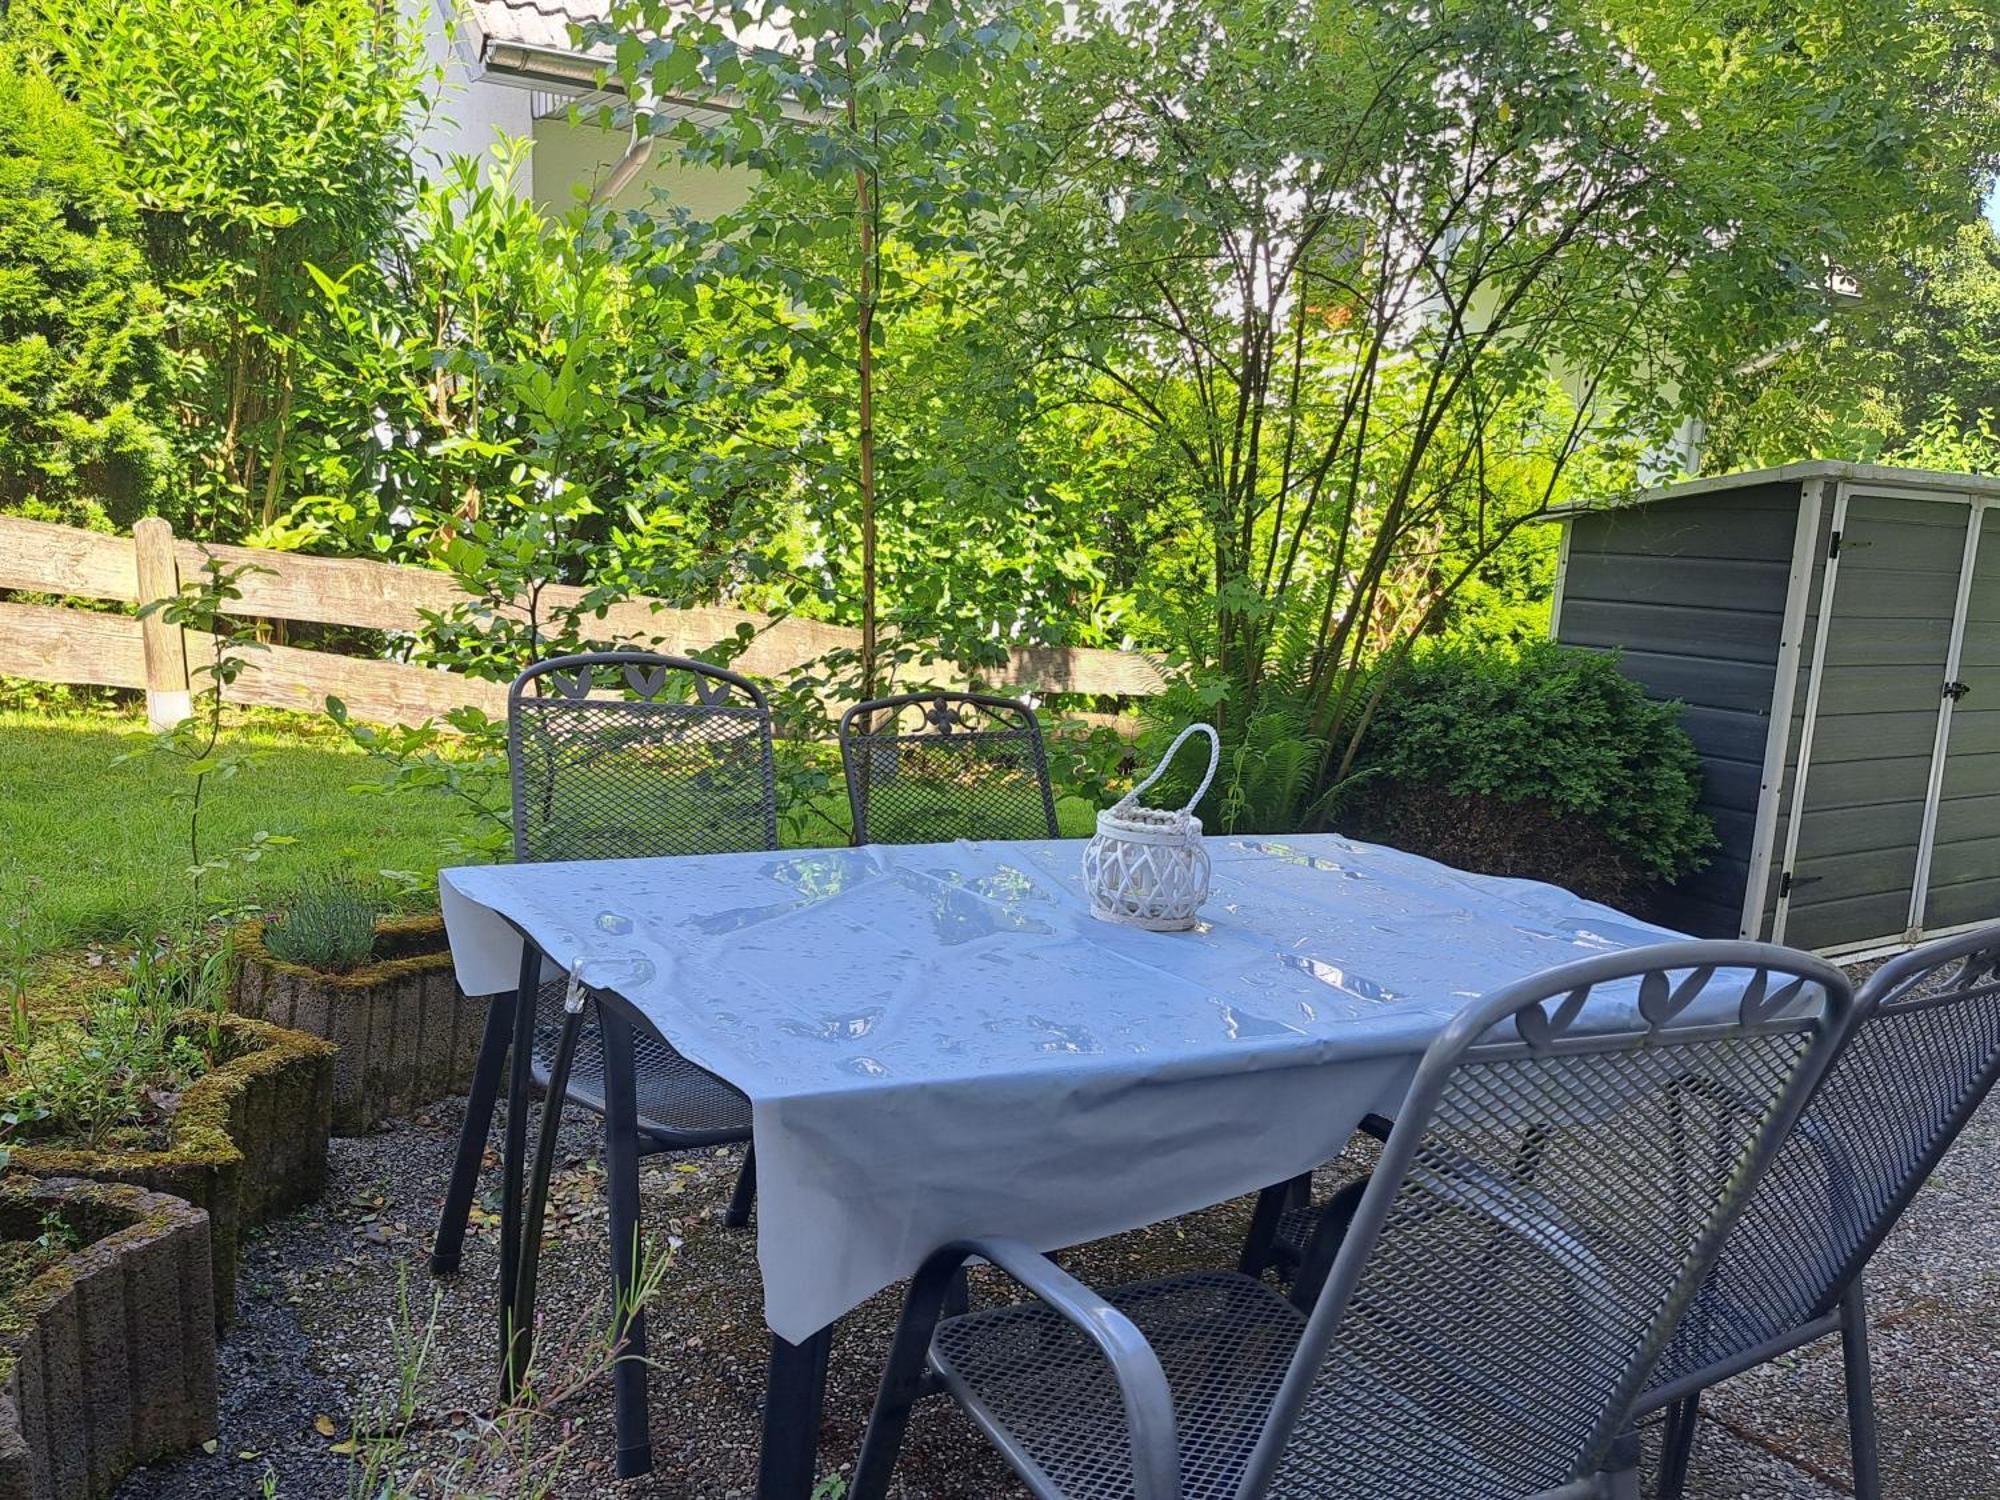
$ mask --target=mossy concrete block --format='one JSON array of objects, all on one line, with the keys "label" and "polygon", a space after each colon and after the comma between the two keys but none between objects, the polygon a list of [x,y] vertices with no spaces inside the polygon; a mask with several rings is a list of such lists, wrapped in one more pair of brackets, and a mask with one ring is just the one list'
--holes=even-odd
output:
[{"label": "mossy concrete block", "polygon": [[362,1134],[377,1123],[469,1088],[484,1023],[487,1000],[467,996],[457,987],[441,918],[434,916],[387,920],[377,925],[379,960],[344,974],[332,974],[273,958],[264,944],[264,924],[252,922],[238,929],[234,943],[238,964],[234,1006],[240,1013],[323,1038],[339,1048],[334,1066],[333,1131],[342,1135]]},{"label": "mossy concrete block", "polygon": [[233,1313],[238,1241],[241,1229],[318,1198],[325,1188],[335,1049],[324,1040],[242,1016],[187,1012],[181,1020],[190,1035],[204,1036],[211,1026],[218,1029],[217,1065],[187,1088],[169,1123],[165,1147],[157,1150],[71,1148],[27,1142],[13,1147],[12,1168],[35,1177],[73,1177],[129,1184],[182,1199],[205,1211],[211,1236],[215,1315],[226,1321]]},{"label": "mossy concrete block", "polygon": [[41,1233],[44,1214],[57,1215],[83,1243],[0,1306],[0,1500],[96,1500],[109,1496],[130,1469],[207,1441],[217,1433],[216,1330],[208,1216],[185,1202],[126,1184],[12,1177],[0,1183],[0,1239],[33,1239]]}]

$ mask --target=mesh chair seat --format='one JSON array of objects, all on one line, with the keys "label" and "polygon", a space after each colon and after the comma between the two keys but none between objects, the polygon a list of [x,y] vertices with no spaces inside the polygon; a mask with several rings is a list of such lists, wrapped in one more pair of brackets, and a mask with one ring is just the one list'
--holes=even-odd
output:
[{"label": "mesh chair seat", "polygon": [[[970,1314],[941,1323],[932,1345],[932,1363],[991,1437],[1032,1461],[1045,1492],[1072,1500],[1128,1500],[1133,1491],[1121,1395],[1109,1367],[1073,1326],[1041,1304],[1032,1303]],[[1105,1294],[1139,1328],[1161,1363],[1174,1399],[1184,1500],[1232,1500],[1304,1327],[1303,1315],[1267,1284],[1235,1274],[1209,1272],[1132,1285]],[[1338,1487],[1274,1488],[1272,1496],[1314,1500],[1521,1497],[1497,1467],[1436,1431],[1425,1411],[1336,1345],[1322,1373],[1323,1399],[1340,1399],[1329,1468]]]},{"label": "mesh chair seat", "polygon": [[1287,1268],[1296,1267],[1304,1255],[1316,1225],[1321,1209],[1310,1204],[1288,1210],[1280,1217],[1273,1238],[1273,1246],[1278,1262]]},{"label": "mesh chair seat", "polygon": [[[657,1144],[678,1147],[748,1140],[751,1135],[751,1107],[747,1095],[684,1057],[648,1028],[634,1027],[633,1046],[639,1134]],[[566,979],[545,982],[538,991],[532,1074],[537,1085],[546,1089],[563,1020]],[[598,1114],[604,1111],[601,1042],[595,1026],[587,1025],[578,1037],[566,1099]]]}]

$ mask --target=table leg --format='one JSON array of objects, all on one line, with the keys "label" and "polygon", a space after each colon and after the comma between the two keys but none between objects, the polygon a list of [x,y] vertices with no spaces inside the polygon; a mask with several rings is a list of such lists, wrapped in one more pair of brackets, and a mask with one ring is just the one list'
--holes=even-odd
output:
[{"label": "table leg", "polygon": [[501,1401],[504,1406],[516,1395],[525,1362],[525,1346],[532,1332],[522,1327],[516,1302],[521,1248],[523,1193],[536,993],[540,978],[541,954],[534,943],[524,937],[521,977],[514,1010],[509,1076],[507,1121],[504,1142],[500,1265]]},{"label": "table leg", "polygon": [[772,1337],[757,1500],[810,1500],[817,1476],[817,1449],[832,1331],[830,1325],[796,1346],[776,1336]]},{"label": "table leg", "polygon": [[631,1022],[616,1005],[600,1002],[596,1008],[602,1041],[608,1188],[617,1360],[614,1370],[617,1475],[622,1478],[650,1472],[652,1464],[648,1426],[646,1349],[644,1311],[638,1296],[640,1258],[637,1117]]},{"label": "table leg", "polygon": [[485,1023],[450,1181],[438,1224],[430,1265],[434,1275],[455,1273],[461,1262],[463,1241],[484,1155],[509,1044],[517,999],[512,993],[489,997]]},{"label": "table leg", "polygon": [[518,1339],[517,1382],[526,1377],[533,1354],[539,1262],[547,1195],[559,1140],[562,1111],[584,1016],[581,1010],[566,1013],[553,1063],[537,1135],[533,1170],[529,1176],[513,1304],[522,1336]]}]

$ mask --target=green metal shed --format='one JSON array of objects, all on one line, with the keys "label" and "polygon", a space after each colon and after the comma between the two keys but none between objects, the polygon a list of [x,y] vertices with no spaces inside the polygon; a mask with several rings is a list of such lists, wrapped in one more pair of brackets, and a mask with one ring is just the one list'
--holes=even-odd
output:
[{"label": "green metal shed", "polygon": [[1677,699],[1704,764],[1703,802],[1723,841],[1714,863],[1670,892],[1663,918],[1697,935],[1765,937],[1825,952],[1860,953],[2000,919],[2000,521],[1981,531],[1986,511],[2000,505],[2000,478],[1812,461],[1652,490],[1619,505],[1567,508],[1551,633],[1564,644],[1619,651],[1622,670],[1658,699]]}]

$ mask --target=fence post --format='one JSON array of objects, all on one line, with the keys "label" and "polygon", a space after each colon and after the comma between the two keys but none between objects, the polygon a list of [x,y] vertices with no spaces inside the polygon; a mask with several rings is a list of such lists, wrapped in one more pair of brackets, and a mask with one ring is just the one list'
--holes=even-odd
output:
[{"label": "fence post", "polygon": [[[191,716],[192,708],[184,631],[155,612],[143,617],[141,623],[149,725],[156,731],[171,728]],[[138,599],[141,605],[178,596],[181,585],[170,523],[156,516],[140,519],[133,527]]]}]

